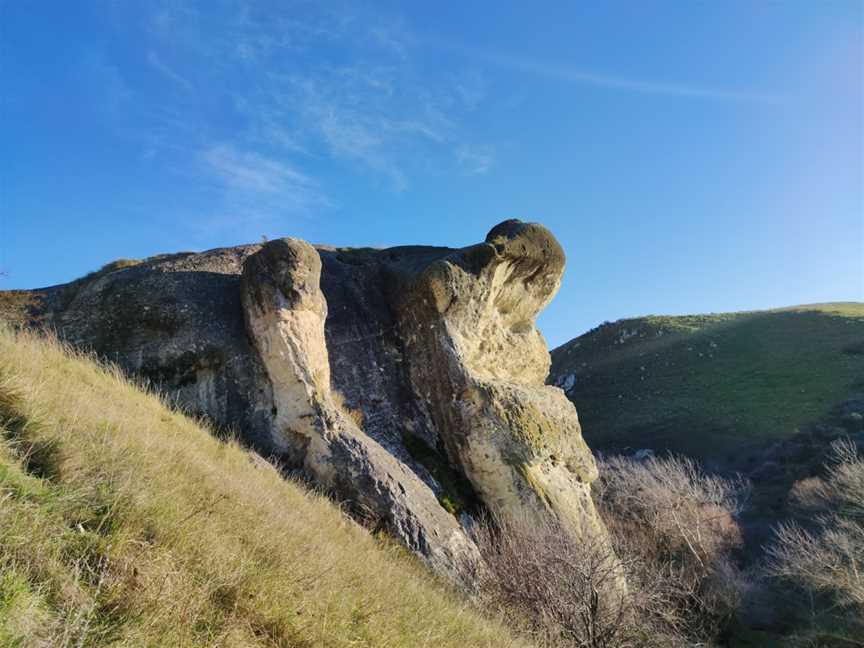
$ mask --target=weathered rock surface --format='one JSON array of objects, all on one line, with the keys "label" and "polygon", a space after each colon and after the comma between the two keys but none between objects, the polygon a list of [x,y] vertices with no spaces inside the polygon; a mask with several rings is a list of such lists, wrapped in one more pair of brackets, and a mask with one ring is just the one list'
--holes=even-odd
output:
[{"label": "weathered rock surface", "polygon": [[440,506],[431,488],[360,428],[359,423],[349,416],[332,390],[329,360],[325,339],[326,301],[320,289],[321,261],[317,251],[309,244],[293,238],[270,242],[245,262],[241,287],[248,331],[268,374],[272,388],[272,426],[274,443],[320,484],[350,498],[352,504],[377,522],[384,522],[392,534],[425,557],[432,567],[458,581],[466,578],[480,555],[455,518]]},{"label": "weathered rock surface", "polygon": [[592,455],[583,441],[576,411],[559,388],[544,386],[551,362],[544,340],[533,324],[536,316],[557,293],[566,260],[562,248],[544,227],[509,220],[492,229],[484,243],[455,252],[428,265],[410,284],[398,309],[414,388],[428,402],[430,414],[452,462],[460,467],[487,506],[509,515],[554,514],[574,535],[602,531],[590,497],[590,484],[598,475]]},{"label": "weathered rock surface", "polygon": [[492,229],[484,243],[460,249],[409,246],[378,250],[316,247],[295,239],[154,258],[120,269],[109,268],[68,285],[11,294],[8,303],[24,304],[26,319],[54,328],[74,345],[92,349],[173,396],[180,405],[237,432],[264,455],[273,455],[344,499],[356,513],[390,531],[441,573],[460,580],[464,563],[476,562],[478,554],[467,530],[473,515],[484,508],[524,516],[554,515],[571,534],[604,533],[589,496],[597,468],[582,438],[576,411],[559,388],[544,385],[551,360],[533,320],[557,292],[566,259],[558,243],[543,226],[508,220]]}]

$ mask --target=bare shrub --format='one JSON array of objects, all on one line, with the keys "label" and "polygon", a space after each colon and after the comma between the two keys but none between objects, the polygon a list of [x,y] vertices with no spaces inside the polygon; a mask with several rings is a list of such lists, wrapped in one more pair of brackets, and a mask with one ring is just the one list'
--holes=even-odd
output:
[{"label": "bare shrub", "polygon": [[633,599],[622,585],[622,566],[607,540],[601,537],[576,542],[551,519],[544,522],[508,517],[495,517],[478,525],[475,536],[488,569],[479,575],[480,588],[487,607],[501,609],[513,625],[519,627],[537,643],[552,646],[575,646],[587,648],[614,648],[642,645],[634,621],[636,614]]},{"label": "bare shrub", "polygon": [[735,517],[744,507],[750,484],[740,479],[728,479],[707,475],[691,459],[672,457],[637,461],[623,457],[613,457],[600,462],[600,477],[594,488],[595,501],[611,535],[614,548],[622,560],[630,587],[639,598],[642,614],[649,619],[655,632],[663,636],[685,638],[690,641],[706,640],[715,636],[734,613],[745,585],[743,577],[730,558],[731,553],[743,543]]},{"label": "bare shrub", "polygon": [[864,459],[859,452],[857,445],[849,439],[838,439],[832,443],[825,470],[825,475],[821,478],[809,478],[798,482],[793,486],[792,493],[793,503],[800,509],[811,512],[823,512],[828,510],[847,519],[864,521]]},{"label": "bare shrub", "polygon": [[[481,526],[476,537],[490,571],[481,577],[481,589],[491,605],[504,610],[511,619],[518,619],[534,640],[547,645],[586,648],[626,648],[638,646],[681,646],[713,640],[738,606],[745,581],[729,556],[742,542],[735,518],[749,489],[745,482],[704,475],[693,461],[678,458],[656,459],[640,462],[624,458],[613,458],[601,463],[601,477],[595,486],[596,503],[609,531],[609,537],[586,538],[579,542],[570,539],[554,522],[540,523],[498,518]],[[628,587],[620,587],[624,576]]]},{"label": "bare shrub", "polygon": [[823,522],[819,531],[813,534],[794,524],[783,525],[777,529],[774,544],[768,549],[771,558],[770,569],[773,575],[791,579],[808,589],[831,594],[840,605],[857,609],[859,615],[864,613],[864,527],[839,516],[829,516]]},{"label": "bare shrub", "polygon": [[741,544],[741,535],[734,517],[740,512],[749,489],[748,485],[740,479],[732,480],[704,474],[694,460],[679,457],[653,458],[641,462],[622,457],[614,457],[601,462],[600,478],[594,488],[595,500],[611,526],[635,526],[650,532],[653,542],[659,549],[676,556],[689,554],[688,558],[705,569],[714,560],[732,548]]},{"label": "bare shrub", "polygon": [[793,502],[799,509],[812,515],[813,526],[808,530],[795,523],[782,524],[776,531],[774,541],[767,549],[769,574],[797,586],[810,596],[813,624],[818,626],[828,619],[833,631],[859,632],[864,630],[864,460],[855,444],[847,439],[833,442],[824,477],[807,479],[795,485],[792,491]]}]

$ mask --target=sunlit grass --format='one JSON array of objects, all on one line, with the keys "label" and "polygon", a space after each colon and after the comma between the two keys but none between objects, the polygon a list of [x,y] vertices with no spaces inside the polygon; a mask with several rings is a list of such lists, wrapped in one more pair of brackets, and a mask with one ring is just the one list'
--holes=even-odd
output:
[{"label": "sunlit grass", "polygon": [[347,518],[330,501],[292,482],[236,444],[218,441],[202,425],[169,408],[125,379],[120,373],[30,334],[0,330],[0,595],[0,645],[37,646],[509,646],[517,644],[496,622],[483,618],[396,544],[376,539]]}]

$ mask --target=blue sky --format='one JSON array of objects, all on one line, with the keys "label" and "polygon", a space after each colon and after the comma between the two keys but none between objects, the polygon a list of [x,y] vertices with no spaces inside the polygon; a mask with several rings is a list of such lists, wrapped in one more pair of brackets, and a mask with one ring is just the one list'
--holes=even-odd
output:
[{"label": "blue sky", "polygon": [[233,0],[26,2],[0,0],[2,104],[0,146],[0,288],[34,287],[68,281],[118,257],[140,258],[163,252],[204,249],[287,235],[335,245],[377,246],[419,243],[461,246],[481,241],[493,224],[510,217],[543,222],[557,235],[569,257],[561,293],[538,321],[552,347],[606,320],[651,313],[688,313],[761,308],[830,300],[864,300],[864,2],[757,2],[345,3]]}]

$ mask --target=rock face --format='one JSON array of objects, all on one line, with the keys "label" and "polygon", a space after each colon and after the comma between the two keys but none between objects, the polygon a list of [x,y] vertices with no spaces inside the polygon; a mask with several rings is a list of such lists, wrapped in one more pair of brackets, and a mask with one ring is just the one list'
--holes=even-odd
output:
[{"label": "rock face", "polygon": [[559,388],[544,385],[551,361],[544,341],[533,322],[556,293],[564,268],[564,254],[554,237],[540,225],[508,220],[492,229],[483,243],[465,248],[401,247],[380,250],[315,247],[293,238],[264,244],[158,257],[119,269],[109,268],[72,284],[17,294],[8,303],[26,303],[30,320],[53,327],[74,345],[91,348],[173,396],[180,405],[238,433],[264,455],[273,455],[338,496],[369,523],[384,528],[425,559],[438,572],[460,582],[480,558],[469,532],[473,516],[484,509],[521,516],[555,516],[572,535],[605,534],[589,495],[597,470],[582,437],[575,409]]},{"label": "rock face", "polygon": [[491,230],[483,244],[459,250],[427,266],[411,284],[398,310],[414,388],[429,404],[430,414],[452,462],[460,467],[488,507],[513,516],[552,512],[574,535],[601,530],[590,496],[590,482],[598,477],[594,460],[583,440],[576,412],[559,388],[544,386],[551,362],[544,340],[533,324],[536,316],[557,293],[566,260],[559,244],[544,227],[508,220]]},{"label": "rock face", "polygon": [[281,239],[268,244],[246,261],[242,278],[241,291],[248,332],[267,371],[272,388],[272,441],[320,484],[350,498],[352,504],[377,522],[384,521],[392,534],[425,557],[434,568],[460,582],[480,556],[456,520],[439,505],[433,490],[360,428],[359,422],[350,417],[332,392],[329,359],[325,339],[327,303],[320,289],[321,261],[317,251],[307,243],[296,239]]}]

